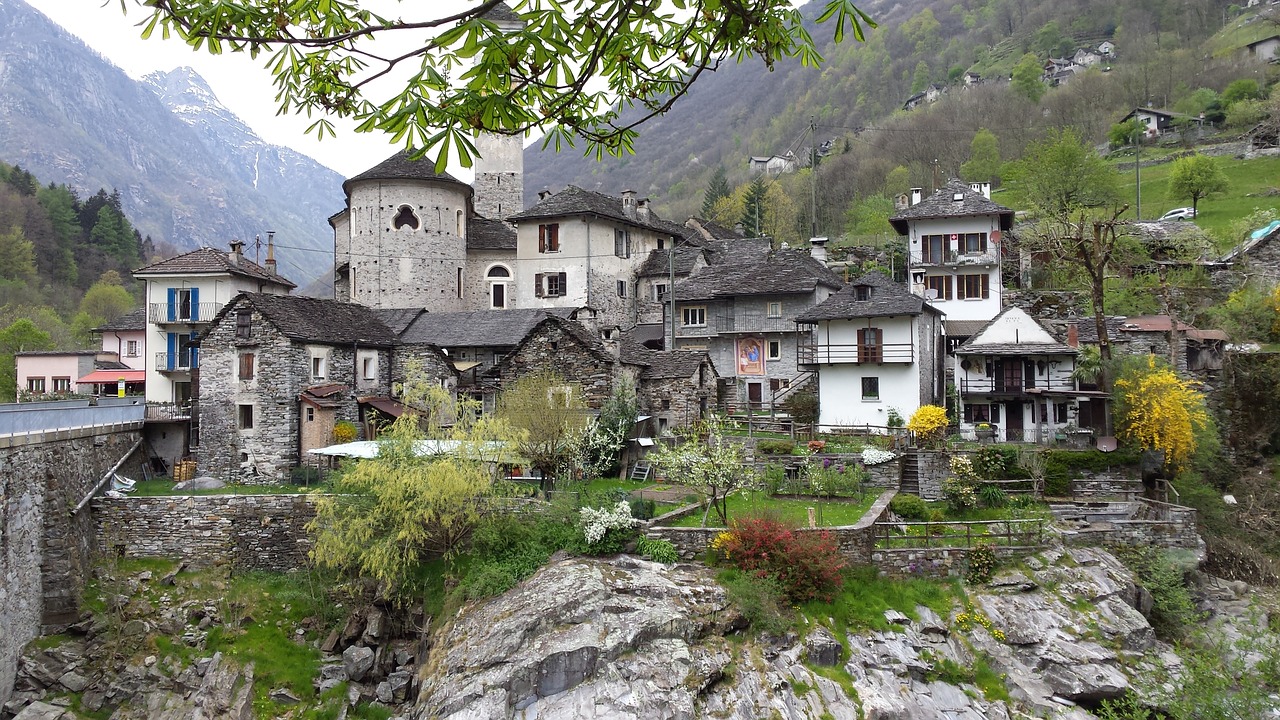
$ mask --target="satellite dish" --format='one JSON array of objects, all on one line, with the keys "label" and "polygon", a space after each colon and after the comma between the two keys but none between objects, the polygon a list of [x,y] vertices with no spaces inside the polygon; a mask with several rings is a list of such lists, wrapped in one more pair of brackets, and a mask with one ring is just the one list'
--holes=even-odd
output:
[{"label": "satellite dish", "polygon": [[936,288],[927,288],[925,291],[925,297],[931,300],[937,299],[938,295],[938,292]]}]

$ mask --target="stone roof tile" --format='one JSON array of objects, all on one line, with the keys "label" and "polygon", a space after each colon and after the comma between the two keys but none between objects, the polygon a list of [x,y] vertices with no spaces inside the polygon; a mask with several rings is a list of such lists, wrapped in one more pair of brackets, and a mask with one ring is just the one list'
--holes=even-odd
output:
[{"label": "stone roof tile", "polygon": [[295,284],[282,276],[272,273],[241,255],[238,259],[233,259],[231,253],[207,247],[202,247],[185,253],[141,267],[133,272],[133,276],[167,275],[230,274],[273,283],[295,289]]},{"label": "stone roof tile", "polygon": [[890,218],[889,222],[899,234],[906,234],[908,230],[908,221],[913,220],[960,217],[983,215],[999,215],[1001,230],[1011,230],[1014,214],[1012,210],[990,200],[980,193],[974,191],[964,182],[953,179],[922,201],[899,212]]},{"label": "stone roof tile", "polygon": [[[814,323],[825,320],[835,320],[903,315],[918,315],[926,311],[942,314],[939,310],[928,304],[919,296],[910,293],[904,285],[895,282],[878,272],[869,272],[853,281],[820,303],[798,315],[795,321],[803,323]],[[859,297],[860,288],[869,288],[870,292],[863,298]]]}]

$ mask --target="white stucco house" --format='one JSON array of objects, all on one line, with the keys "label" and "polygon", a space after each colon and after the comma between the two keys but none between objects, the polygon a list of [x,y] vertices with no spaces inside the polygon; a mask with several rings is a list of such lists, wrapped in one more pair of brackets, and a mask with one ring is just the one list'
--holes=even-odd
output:
[{"label": "white stucco house", "polygon": [[898,211],[889,221],[893,228],[907,239],[911,292],[925,298],[946,316],[948,323],[969,323],[994,319],[1002,307],[1001,261],[1003,236],[1012,228],[1014,215],[1012,210],[990,200],[990,183],[966,183],[954,179],[925,199],[919,188],[912,188],[910,205]]},{"label": "white stucco house", "polygon": [[981,430],[992,432],[988,437],[1000,441],[1049,443],[1077,429],[1080,402],[1106,395],[1097,391],[1080,391],[1072,376],[1078,349],[1060,342],[1022,309],[1010,306],[994,318],[955,351],[955,382],[958,393],[961,434],[971,439]]},{"label": "white stucco house", "polygon": [[923,404],[941,404],[945,387],[944,364],[943,311],[879,273],[870,273],[857,279],[822,302],[795,317],[800,333],[799,364],[818,373],[819,423],[824,432],[837,427],[857,426],[888,427],[892,410],[905,421]]}]

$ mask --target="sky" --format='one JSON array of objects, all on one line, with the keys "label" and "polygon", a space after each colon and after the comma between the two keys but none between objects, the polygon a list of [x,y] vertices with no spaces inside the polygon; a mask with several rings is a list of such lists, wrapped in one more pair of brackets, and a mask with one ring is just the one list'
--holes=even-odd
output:
[{"label": "sky", "polygon": [[[286,146],[311,157],[347,177],[354,176],[393,154],[399,147],[390,144],[387,137],[377,133],[355,133],[353,124],[333,119],[339,135],[318,140],[304,131],[314,119],[296,115],[278,116],[272,77],[265,68],[266,54],[251,60],[247,54],[227,53],[217,56],[195,51],[176,38],[162,40],[158,34],[144,41],[138,23],[148,16],[131,0],[127,0],[128,14],[122,12],[120,0],[26,0],[33,6],[135,79],[158,70],[166,71],[185,66],[193,67],[209,84],[221,102],[269,143]],[[470,180],[470,171],[451,166],[449,171],[463,180]],[[457,3],[429,0],[434,4],[446,5]]]}]

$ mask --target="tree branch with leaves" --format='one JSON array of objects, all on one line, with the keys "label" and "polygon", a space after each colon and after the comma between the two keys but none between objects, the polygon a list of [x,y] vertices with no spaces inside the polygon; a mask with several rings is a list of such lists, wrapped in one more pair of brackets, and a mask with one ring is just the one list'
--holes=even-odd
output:
[{"label": "tree branch with leaves", "polygon": [[[475,153],[473,135],[480,130],[509,135],[546,132],[545,144],[557,148],[583,138],[596,156],[630,152],[638,125],[670,108],[704,72],[716,70],[724,61],[758,58],[770,69],[782,58],[794,57],[814,68],[823,61],[798,9],[785,0],[519,0],[512,11],[497,0],[476,2],[461,12],[443,12],[433,3],[403,4],[405,16],[383,16],[363,7],[358,0],[283,3],[276,0],[131,0],[150,16],[142,22],[143,37],[176,35],[197,50],[267,54],[281,113],[322,114],[309,130],[322,137],[335,134],[330,116],[356,120],[358,132],[382,131],[424,155],[434,151],[440,171],[451,156],[467,167]],[[836,43],[848,33],[859,42],[874,21],[849,0],[828,0],[817,22],[833,24]],[[415,38],[394,51],[376,41],[388,36]]]}]

